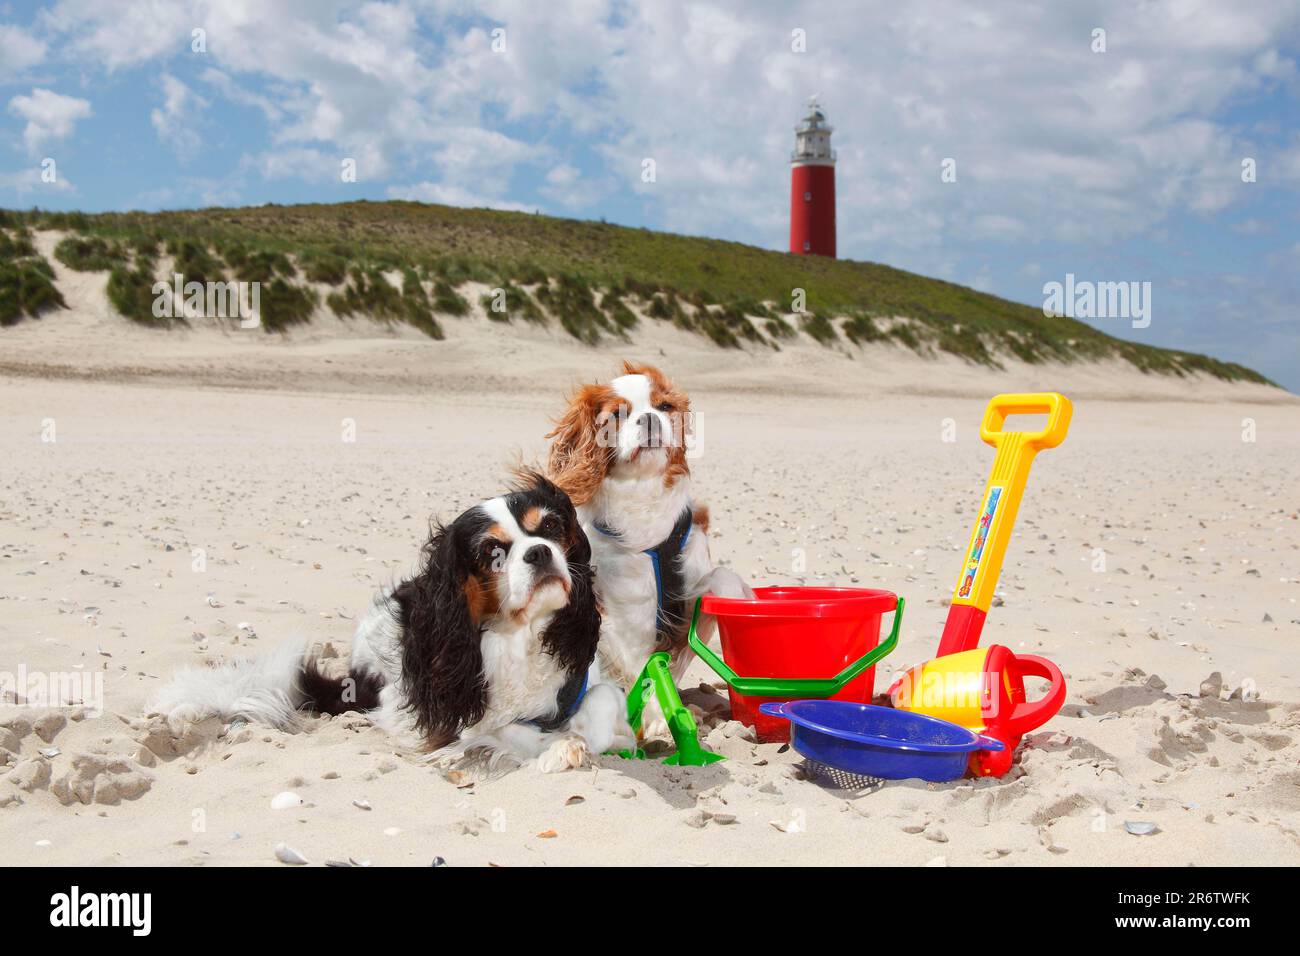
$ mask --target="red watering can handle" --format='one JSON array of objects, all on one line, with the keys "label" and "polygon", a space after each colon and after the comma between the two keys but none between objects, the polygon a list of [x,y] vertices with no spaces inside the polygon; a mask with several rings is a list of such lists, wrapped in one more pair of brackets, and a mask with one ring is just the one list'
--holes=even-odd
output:
[{"label": "red watering can handle", "polygon": [[1066,684],[1062,673],[1056,665],[1044,658],[1030,655],[1015,655],[1016,667],[1022,677],[1029,676],[1044,678],[1051,682],[1046,695],[1038,701],[1019,703],[1013,709],[1007,724],[1008,729],[1016,735],[1022,735],[1042,725],[1055,715],[1064,702],[1066,694]]}]

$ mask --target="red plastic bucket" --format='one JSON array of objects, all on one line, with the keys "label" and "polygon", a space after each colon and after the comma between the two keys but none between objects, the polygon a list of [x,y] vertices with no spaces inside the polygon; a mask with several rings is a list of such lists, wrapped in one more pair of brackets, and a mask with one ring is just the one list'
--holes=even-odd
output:
[{"label": "red plastic bucket", "polygon": [[[876,589],[825,587],[768,587],[755,589],[755,600],[703,597],[700,610],[717,618],[724,662],[741,676],[767,678],[832,678],[879,645],[882,615],[894,611],[899,601],[893,592]],[[729,687],[733,719],[754,726],[760,742],[789,740],[789,721],[759,713],[759,704],[770,701],[785,701],[793,698],[746,696]],[[870,704],[874,694],[874,665],[847,683],[832,699]]]}]

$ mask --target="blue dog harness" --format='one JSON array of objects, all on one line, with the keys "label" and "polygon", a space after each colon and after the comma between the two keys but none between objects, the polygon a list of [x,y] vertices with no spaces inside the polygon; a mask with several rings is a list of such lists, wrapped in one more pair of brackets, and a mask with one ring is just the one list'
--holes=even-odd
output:
[{"label": "blue dog harness", "polygon": [[581,672],[570,676],[557,695],[557,710],[555,715],[549,718],[521,719],[515,722],[532,725],[545,732],[555,731],[572,717],[577,712],[588,689],[588,676],[589,668],[584,668]]},{"label": "blue dog harness", "polygon": [[[669,631],[685,622],[684,580],[677,561],[688,542],[693,524],[693,508],[688,504],[676,521],[668,537],[653,547],[642,552],[650,558],[655,580],[657,605],[656,634],[661,644],[665,643]],[[599,532],[607,537],[621,539],[621,533],[596,521],[592,526]]]}]

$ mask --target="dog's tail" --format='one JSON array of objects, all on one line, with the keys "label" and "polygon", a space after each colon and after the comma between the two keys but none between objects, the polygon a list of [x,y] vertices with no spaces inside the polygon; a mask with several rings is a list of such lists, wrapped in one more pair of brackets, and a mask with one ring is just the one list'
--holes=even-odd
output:
[{"label": "dog's tail", "polygon": [[284,645],[265,655],[215,667],[184,669],[154,699],[150,711],[166,716],[173,724],[216,716],[226,720],[239,718],[283,729],[293,729],[302,711],[331,714],[368,710],[378,706],[383,679],[370,672],[353,671],[342,677],[331,677],[321,672],[315,659],[309,657],[302,643]]}]

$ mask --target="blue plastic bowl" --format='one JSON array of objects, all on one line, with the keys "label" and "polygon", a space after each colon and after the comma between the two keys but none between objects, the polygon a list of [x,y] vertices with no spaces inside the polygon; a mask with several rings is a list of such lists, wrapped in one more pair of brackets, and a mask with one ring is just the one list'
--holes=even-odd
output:
[{"label": "blue plastic bowl", "polygon": [[957,780],[965,773],[970,753],[976,750],[1002,751],[1005,744],[991,737],[975,733],[952,722],[890,708],[825,699],[812,699],[760,704],[760,711],[770,716],[786,718],[791,724],[791,745],[806,758],[846,772],[888,780],[914,778],[935,782]]}]

